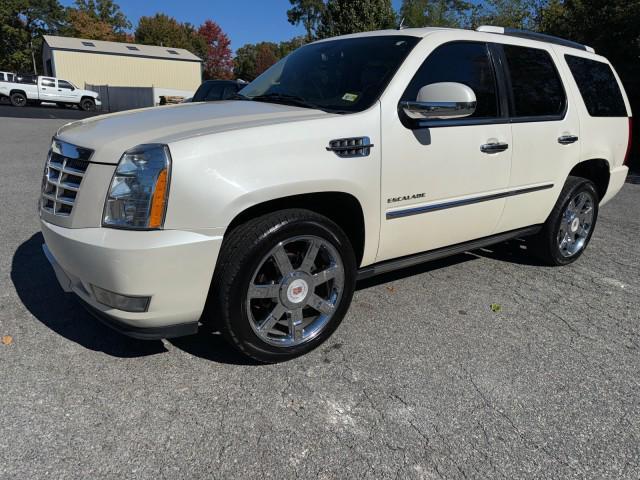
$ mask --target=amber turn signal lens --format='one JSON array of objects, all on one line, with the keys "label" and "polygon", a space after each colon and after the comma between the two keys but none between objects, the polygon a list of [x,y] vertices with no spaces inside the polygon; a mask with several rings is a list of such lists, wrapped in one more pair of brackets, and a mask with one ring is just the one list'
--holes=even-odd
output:
[{"label": "amber turn signal lens", "polygon": [[149,220],[149,228],[158,228],[162,226],[166,203],[168,180],[168,173],[167,169],[163,169],[158,175],[152,199]]}]

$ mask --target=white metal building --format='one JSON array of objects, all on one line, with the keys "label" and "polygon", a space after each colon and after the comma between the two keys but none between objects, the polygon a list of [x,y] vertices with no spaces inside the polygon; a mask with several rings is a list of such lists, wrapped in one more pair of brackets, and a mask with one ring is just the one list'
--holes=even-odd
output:
[{"label": "white metal building", "polygon": [[43,49],[43,60],[45,75],[58,77],[70,81],[81,89],[87,86],[132,87],[145,87],[154,89],[154,95],[180,95],[191,96],[202,82],[202,59],[184,49],[166,47],[52,36],[44,36]]}]

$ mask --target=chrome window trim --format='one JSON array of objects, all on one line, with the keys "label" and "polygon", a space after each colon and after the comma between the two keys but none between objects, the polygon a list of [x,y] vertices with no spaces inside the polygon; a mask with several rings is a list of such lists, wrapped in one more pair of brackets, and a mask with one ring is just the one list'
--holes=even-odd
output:
[{"label": "chrome window trim", "polygon": [[386,212],[386,219],[389,220],[436,211],[463,206],[504,198],[553,188],[555,184],[545,184],[539,186],[520,188],[498,193],[467,198],[459,200],[449,201],[409,208],[401,210],[389,211]]}]

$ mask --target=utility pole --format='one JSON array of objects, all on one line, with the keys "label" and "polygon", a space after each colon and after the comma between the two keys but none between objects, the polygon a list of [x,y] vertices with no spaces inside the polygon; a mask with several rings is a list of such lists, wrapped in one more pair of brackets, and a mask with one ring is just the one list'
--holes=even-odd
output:
[{"label": "utility pole", "polygon": [[35,55],[33,47],[33,43],[31,39],[30,41],[30,46],[32,57],[33,67],[34,73],[36,76],[38,75],[36,66]]}]

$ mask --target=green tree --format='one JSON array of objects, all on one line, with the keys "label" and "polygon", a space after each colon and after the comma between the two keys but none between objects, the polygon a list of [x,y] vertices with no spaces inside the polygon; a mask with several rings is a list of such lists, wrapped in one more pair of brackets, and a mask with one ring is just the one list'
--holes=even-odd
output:
[{"label": "green tree", "polygon": [[126,41],[130,40],[130,36],[126,31],[132,27],[130,23],[118,5],[111,0],[76,0],[75,7],[71,7],[67,9],[67,22],[68,24],[63,33],[68,36],[91,39],[110,41]]},{"label": "green tree", "polygon": [[255,78],[256,45],[252,44],[246,44],[236,50],[234,60],[233,58],[234,66],[233,70],[235,77],[249,82]]},{"label": "green tree", "polygon": [[278,44],[278,58],[283,58],[285,57],[295,50],[307,43],[305,37],[295,37],[288,41],[283,41]]},{"label": "green tree", "polygon": [[483,24],[531,30],[538,30],[538,13],[542,3],[541,0],[486,0],[481,4],[477,5],[471,23],[473,27]]},{"label": "green tree", "polygon": [[[593,47],[597,52],[610,60],[620,76],[629,97],[632,110],[637,113],[640,109],[640,0],[618,0],[614,1],[602,0],[556,0],[548,3],[541,11],[540,27],[543,32],[576,41]],[[634,137],[631,164],[635,170],[640,171],[640,128],[634,128]]]},{"label": "green tree", "polygon": [[305,43],[304,37],[296,37],[288,41],[284,41],[278,44],[271,42],[263,42],[256,44],[246,44],[237,50],[234,60],[234,73],[235,77],[243,80],[250,81],[254,79],[269,67],[301,46]]},{"label": "green tree", "polygon": [[316,33],[325,5],[323,0],[290,0],[291,6],[292,6],[287,12],[288,21],[292,24],[295,25],[302,23],[306,32],[306,41],[311,41],[316,37]]},{"label": "green tree", "polygon": [[396,26],[396,16],[391,4],[391,0],[328,0],[326,6],[323,11],[317,33],[319,38],[324,38],[346,34],[392,28]]},{"label": "green tree", "polygon": [[120,8],[113,0],[75,0],[75,10],[84,14],[96,21],[104,23],[110,26],[115,35],[125,36],[127,31],[132,25]]},{"label": "green tree", "polygon": [[186,49],[203,59],[207,59],[208,51],[207,40],[199,34],[197,29],[192,25],[188,23],[180,23],[175,19],[164,14],[157,13],[154,17],[141,17],[134,34],[136,43],[151,45],[156,45]]},{"label": "green tree", "polygon": [[42,35],[58,33],[64,24],[65,18],[65,13],[64,9],[57,0],[0,0],[0,68],[4,70],[29,72],[34,70],[33,60],[35,56],[36,66],[40,63],[40,56],[42,41]]},{"label": "green tree", "polygon": [[404,24],[411,27],[423,27],[427,26],[444,27],[462,27],[467,25],[470,15],[472,7],[472,3],[462,0],[403,0],[400,10],[400,17],[404,19]]}]

